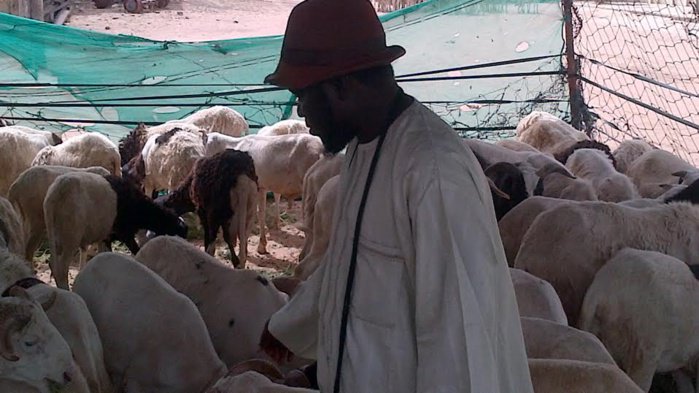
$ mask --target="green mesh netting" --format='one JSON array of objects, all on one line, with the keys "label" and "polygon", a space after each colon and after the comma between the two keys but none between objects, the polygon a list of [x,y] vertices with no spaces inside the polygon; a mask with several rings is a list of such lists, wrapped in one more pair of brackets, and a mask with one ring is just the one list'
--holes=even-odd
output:
[{"label": "green mesh netting", "polygon": [[[130,36],[103,34],[0,14],[0,117],[11,118],[13,123],[60,131],[80,126],[89,131],[101,132],[116,140],[124,135],[138,122],[154,124],[184,117],[197,110],[214,105],[226,105],[243,114],[254,129],[294,115],[294,97],[286,91],[273,90],[262,84],[264,77],[275,69],[282,42],[281,36],[189,43],[156,41]],[[563,46],[561,9],[558,2],[549,0],[431,0],[416,6],[382,16],[389,44],[401,44],[408,54],[395,63],[396,75],[538,57],[540,60],[401,78],[405,90],[427,104],[460,132],[481,137],[499,137],[511,132],[520,117],[534,109],[545,110],[568,118],[567,92],[560,72]],[[499,74],[497,77],[465,79],[468,75]]]}]

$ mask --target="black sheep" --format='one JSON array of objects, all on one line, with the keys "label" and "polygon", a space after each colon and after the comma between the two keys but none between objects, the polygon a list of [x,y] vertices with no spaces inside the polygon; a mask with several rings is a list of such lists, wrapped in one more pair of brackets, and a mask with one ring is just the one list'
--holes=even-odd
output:
[{"label": "black sheep", "polygon": [[693,204],[699,204],[699,180],[696,180],[686,188],[673,196],[665,200],[665,203],[684,201],[690,202]]},{"label": "black sheep", "polygon": [[109,242],[116,240],[123,242],[134,255],[138,252],[139,248],[135,240],[136,232],[142,229],[147,229],[158,235],[174,235],[186,238],[188,228],[178,216],[156,204],[134,185],[124,179],[110,175],[105,177],[117,196],[117,213],[112,228],[112,234]]},{"label": "black sheep", "polygon": [[498,221],[509,211],[529,196],[527,190],[523,174],[517,166],[506,162],[500,162],[492,165],[485,170],[485,174],[494,184],[497,188],[509,196],[509,200],[499,195],[491,189],[495,213]]},{"label": "black sheep", "polygon": [[168,195],[156,199],[156,203],[174,211],[179,215],[189,212],[196,211],[204,229],[205,250],[212,255],[214,251],[213,247],[219,228],[223,230],[223,236],[230,249],[231,257],[234,266],[238,266],[240,262],[234,252],[235,241],[229,232],[229,225],[235,213],[231,207],[230,190],[236,187],[238,176],[245,175],[257,183],[257,177],[252,157],[248,153],[232,149],[228,149],[211,157],[199,159],[190,173],[178,187]]}]

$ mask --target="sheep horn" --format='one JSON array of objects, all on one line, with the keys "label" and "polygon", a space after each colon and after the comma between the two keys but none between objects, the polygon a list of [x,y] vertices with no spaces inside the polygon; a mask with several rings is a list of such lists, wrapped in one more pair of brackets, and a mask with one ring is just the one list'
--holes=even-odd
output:
[{"label": "sheep horn", "polygon": [[486,177],[488,181],[488,184],[491,190],[498,196],[503,198],[507,200],[510,200],[511,198],[508,194],[498,188],[492,180],[492,179]]},{"label": "sheep horn", "polygon": [[8,290],[8,292],[9,296],[23,299],[25,300],[34,301],[34,300],[25,289],[16,285],[12,285]]},{"label": "sheep horn", "polygon": [[31,320],[31,316],[25,313],[21,313],[22,309],[18,307],[9,307],[9,309],[3,310],[2,314],[6,317],[0,323],[0,356],[6,360],[14,363],[20,359],[14,352],[11,337],[13,332],[22,330]]}]

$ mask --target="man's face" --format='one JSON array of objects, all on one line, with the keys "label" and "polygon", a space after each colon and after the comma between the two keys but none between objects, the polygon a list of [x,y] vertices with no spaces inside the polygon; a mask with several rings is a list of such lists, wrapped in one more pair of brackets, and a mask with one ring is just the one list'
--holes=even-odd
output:
[{"label": "man's face", "polygon": [[340,152],[351,140],[355,136],[350,125],[339,116],[342,103],[336,99],[337,96],[331,91],[334,87],[325,82],[297,91],[292,91],[298,98],[298,114],[305,118],[306,125],[310,128],[310,134],[320,137],[326,150],[334,154]]}]

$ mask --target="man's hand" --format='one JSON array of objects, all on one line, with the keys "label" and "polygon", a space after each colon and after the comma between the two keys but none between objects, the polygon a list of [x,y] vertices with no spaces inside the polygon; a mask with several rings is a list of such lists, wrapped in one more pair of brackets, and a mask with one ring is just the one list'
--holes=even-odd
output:
[{"label": "man's hand", "polygon": [[285,345],[278,340],[269,332],[268,328],[269,320],[265,325],[261,336],[259,345],[262,350],[276,362],[281,365],[292,360],[294,355]]}]

